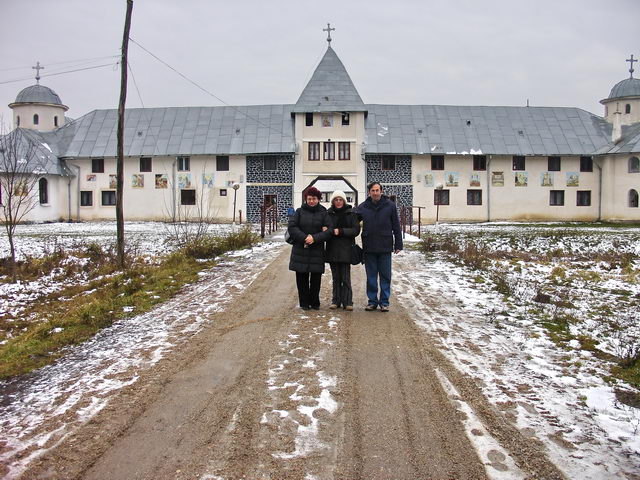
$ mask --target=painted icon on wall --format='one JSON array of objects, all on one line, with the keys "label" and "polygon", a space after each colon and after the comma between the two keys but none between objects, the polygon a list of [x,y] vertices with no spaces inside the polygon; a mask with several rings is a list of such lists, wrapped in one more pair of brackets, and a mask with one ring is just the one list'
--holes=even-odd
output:
[{"label": "painted icon on wall", "polygon": [[111,175],[110,173],[109,178],[109,188],[112,189],[116,189],[117,187],[117,175]]},{"label": "painted icon on wall", "polygon": [[445,172],[445,182],[446,186],[451,187],[455,187],[459,186],[459,173],[457,172]]},{"label": "painted icon on wall", "polygon": [[322,114],[321,117],[321,123],[322,127],[332,127],[333,123],[333,115],[331,114]]},{"label": "painted icon on wall", "polygon": [[133,174],[132,177],[132,188],[144,188],[144,175],[142,174]]},{"label": "painted icon on wall", "polygon": [[96,180],[96,175],[94,174],[90,174],[86,175],[86,181],[89,182],[95,182]]},{"label": "painted icon on wall", "polygon": [[186,189],[191,188],[191,174],[189,173],[181,173],[183,174],[178,174],[177,180],[179,189]]},{"label": "painted icon on wall", "polygon": [[540,185],[543,187],[553,187],[554,185],[554,177],[553,172],[547,172],[541,172],[540,177]]},{"label": "painted icon on wall", "polygon": [[470,176],[470,186],[473,187],[480,187],[480,174],[474,173],[473,172]]},{"label": "painted icon on wall", "polygon": [[503,187],[504,185],[504,172],[502,171],[493,171],[492,174],[492,186],[499,187]]},{"label": "painted icon on wall", "polygon": [[515,186],[518,187],[524,187],[528,186],[528,172],[516,172],[515,175]]},{"label": "painted icon on wall", "polygon": [[202,180],[203,186],[209,188],[213,188],[214,186],[214,174],[212,173],[203,173],[202,176]]},{"label": "painted icon on wall", "polygon": [[579,173],[577,172],[567,172],[566,175],[566,186],[569,187],[578,187],[579,185]]},{"label": "painted icon on wall", "polygon": [[167,174],[156,174],[155,177],[155,188],[158,189],[164,189],[168,188],[168,179]]},{"label": "painted icon on wall", "polygon": [[424,186],[427,187],[433,187],[434,185],[434,177],[433,173],[426,173],[424,176]]}]

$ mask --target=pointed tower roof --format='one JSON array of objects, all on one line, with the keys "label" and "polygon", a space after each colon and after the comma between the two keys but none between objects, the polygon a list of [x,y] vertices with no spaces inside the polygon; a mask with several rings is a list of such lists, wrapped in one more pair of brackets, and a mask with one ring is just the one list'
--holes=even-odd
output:
[{"label": "pointed tower roof", "polygon": [[339,112],[343,111],[354,112],[367,110],[344,66],[330,45],[302,93],[293,109],[293,113],[318,112]]}]

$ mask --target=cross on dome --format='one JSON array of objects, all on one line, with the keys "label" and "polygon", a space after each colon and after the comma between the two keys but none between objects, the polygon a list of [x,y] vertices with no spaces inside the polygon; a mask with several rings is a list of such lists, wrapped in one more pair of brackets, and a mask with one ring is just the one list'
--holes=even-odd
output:
[{"label": "cross on dome", "polygon": [[40,65],[38,60],[36,66],[32,67],[32,69],[35,69],[37,73],[36,74],[36,78],[35,76],[38,85],[39,85],[40,75],[40,70],[46,68],[41,66]]},{"label": "cross on dome", "polygon": [[322,29],[328,33],[327,42],[329,43],[329,47],[332,40],[331,35],[331,31],[335,31],[335,28],[331,28],[330,25],[328,22],[327,27],[327,28]]},{"label": "cross on dome", "polygon": [[633,54],[631,54],[630,59],[626,59],[626,62],[630,62],[630,68],[629,70],[630,74],[630,78],[633,78],[633,74],[634,70],[633,65],[634,62],[638,62],[639,61],[633,58]]}]

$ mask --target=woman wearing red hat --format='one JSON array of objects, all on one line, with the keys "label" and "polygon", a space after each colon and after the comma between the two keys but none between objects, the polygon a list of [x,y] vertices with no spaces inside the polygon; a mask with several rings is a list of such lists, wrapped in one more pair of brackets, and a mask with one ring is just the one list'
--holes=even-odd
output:
[{"label": "woman wearing red hat", "polygon": [[300,307],[305,310],[312,308],[318,310],[320,306],[319,294],[322,274],[325,268],[324,249],[324,242],[331,237],[326,208],[319,203],[322,196],[321,192],[313,186],[305,191],[305,203],[289,218],[288,231],[293,244],[289,265],[289,269],[296,272],[296,281]]}]

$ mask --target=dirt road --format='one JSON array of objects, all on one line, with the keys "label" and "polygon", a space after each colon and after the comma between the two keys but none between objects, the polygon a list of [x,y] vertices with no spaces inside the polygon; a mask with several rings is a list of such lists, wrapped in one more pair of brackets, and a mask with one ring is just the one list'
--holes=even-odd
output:
[{"label": "dirt road", "polygon": [[[287,270],[288,252],[287,248],[225,312],[212,314],[211,327],[199,333],[187,346],[169,356],[121,393],[103,410],[56,449],[33,463],[21,478],[146,479],[412,479],[563,478],[534,441],[525,438],[488,403],[471,380],[449,364],[424,332],[417,329],[408,312],[395,303],[390,313],[365,312],[359,304],[354,312],[328,310],[330,275],[324,275],[322,310],[306,312],[297,308],[294,274]],[[354,268],[355,299],[365,299],[363,271]],[[470,413],[477,425],[471,429]]]}]

